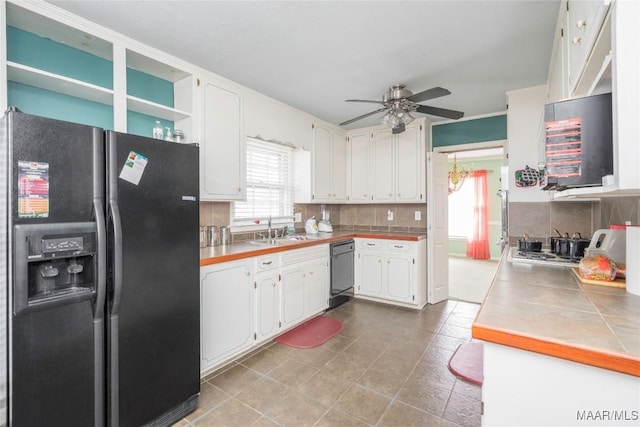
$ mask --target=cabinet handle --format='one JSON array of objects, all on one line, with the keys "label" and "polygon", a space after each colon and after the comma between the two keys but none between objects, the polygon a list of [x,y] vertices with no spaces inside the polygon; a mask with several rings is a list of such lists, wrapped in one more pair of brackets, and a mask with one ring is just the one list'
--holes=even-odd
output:
[{"label": "cabinet handle", "polygon": [[313,275],[313,271],[311,271],[307,274],[312,275]]},{"label": "cabinet handle", "polygon": [[399,245],[394,245],[395,248],[402,248],[405,246]]},{"label": "cabinet handle", "polygon": [[366,198],[367,196],[367,194],[363,194],[363,197]]},{"label": "cabinet handle", "polygon": [[572,40],[572,44],[575,46],[579,45],[581,42],[581,38],[579,37],[574,37]]},{"label": "cabinet handle", "polygon": [[586,27],[586,20],[581,20],[583,19],[577,21],[576,27],[579,29],[584,29],[582,28]]},{"label": "cabinet handle", "polygon": [[273,261],[269,261],[267,262],[263,262],[262,265],[271,265]]},{"label": "cabinet handle", "polygon": [[275,287],[276,285],[275,281],[273,284],[272,282],[272,287]]},{"label": "cabinet handle", "polygon": [[389,193],[389,197],[392,197],[392,193]]},{"label": "cabinet handle", "polygon": [[367,243],[368,246],[375,246],[375,244],[373,243]]}]

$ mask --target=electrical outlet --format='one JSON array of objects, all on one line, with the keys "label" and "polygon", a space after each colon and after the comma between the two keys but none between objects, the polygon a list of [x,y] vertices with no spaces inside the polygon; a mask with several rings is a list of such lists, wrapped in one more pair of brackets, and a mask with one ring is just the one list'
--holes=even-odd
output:
[{"label": "electrical outlet", "polygon": [[294,212],[294,222],[302,222],[301,212],[300,214],[300,212],[296,212],[295,214]]},{"label": "electrical outlet", "polygon": [[393,221],[393,212],[392,210],[388,210],[387,213],[387,220],[389,221]]},{"label": "electrical outlet", "polygon": [[415,211],[414,215],[414,219],[417,221],[420,221],[421,219],[421,211]]}]

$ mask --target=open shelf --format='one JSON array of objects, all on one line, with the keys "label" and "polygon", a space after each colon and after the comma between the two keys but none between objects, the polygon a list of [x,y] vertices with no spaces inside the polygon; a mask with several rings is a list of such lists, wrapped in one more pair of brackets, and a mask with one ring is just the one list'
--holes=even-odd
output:
[{"label": "open shelf", "polygon": [[163,119],[172,121],[176,121],[192,117],[190,113],[156,103],[132,96],[128,95],[127,98],[127,106],[128,110]]},{"label": "open shelf", "polygon": [[113,92],[112,90],[74,79],[52,73],[28,66],[9,61],[7,63],[7,80],[19,83],[40,88],[51,91],[102,104],[113,106]]}]

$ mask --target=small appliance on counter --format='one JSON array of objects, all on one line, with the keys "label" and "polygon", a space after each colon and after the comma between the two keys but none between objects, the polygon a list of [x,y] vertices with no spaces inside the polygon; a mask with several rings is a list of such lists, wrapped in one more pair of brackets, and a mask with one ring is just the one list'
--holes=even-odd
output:
[{"label": "small appliance on counter", "polygon": [[601,229],[596,231],[593,236],[589,245],[585,250],[585,255],[590,256],[601,255],[605,256],[618,263],[625,263],[626,257],[626,226],[620,226],[612,225],[610,229]]},{"label": "small appliance on counter", "polygon": [[326,210],[324,205],[322,205],[321,208],[322,212],[321,213],[321,220],[318,224],[318,231],[321,232],[328,233],[332,233],[333,229],[332,225],[330,221],[330,211]]},{"label": "small appliance on counter", "polygon": [[315,234],[319,233],[318,226],[315,216],[311,216],[313,217],[308,218],[305,223],[305,232],[308,234]]}]

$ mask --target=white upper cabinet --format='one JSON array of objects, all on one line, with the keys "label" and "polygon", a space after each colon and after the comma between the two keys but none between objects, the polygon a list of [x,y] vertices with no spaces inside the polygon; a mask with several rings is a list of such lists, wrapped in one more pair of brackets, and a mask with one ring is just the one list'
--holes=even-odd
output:
[{"label": "white upper cabinet", "polygon": [[265,140],[291,144],[297,147],[310,147],[312,135],[310,130],[312,122],[311,116],[273,99],[253,91],[247,89],[244,99],[244,129],[247,136]]},{"label": "white upper cabinet", "polygon": [[312,144],[311,151],[302,148],[298,149],[294,155],[295,161],[295,203],[341,203],[346,201],[346,181],[347,167],[346,163],[347,153],[346,133],[327,125],[317,123],[312,125]]},{"label": "white upper cabinet", "polygon": [[396,175],[397,179],[396,186],[396,202],[419,202],[425,200],[424,194],[425,190],[425,151],[422,125],[407,127],[406,131],[397,135],[396,150]]},{"label": "white upper cabinet", "polygon": [[569,68],[568,81],[570,93],[575,94],[581,94],[577,87],[581,80],[597,38],[600,33],[605,16],[609,7],[608,3],[603,0],[570,0],[568,3],[567,14],[567,28],[569,59]]},{"label": "white upper cabinet", "polygon": [[371,198],[370,177],[370,150],[371,144],[370,137],[370,132],[364,131],[365,132],[351,134],[348,138],[347,147],[347,174],[348,178],[347,201],[354,203],[365,203],[370,202]]},{"label": "white upper cabinet", "polygon": [[[560,199],[578,197],[597,197],[605,195],[634,195],[640,193],[640,169],[637,162],[640,157],[640,145],[637,138],[640,133],[640,42],[640,1],[583,1],[573,0],[563,4],[559,17],[559,27],[565,19],[568,37],[566,47],[569,52],[567,56],[568,68],[566,82],[569,97],[580,97],[601,93],[612,92],[613,108],[613,144],[614,176],[607,186],[570,189],[560,192],[554,192],[553,199]],[[549,76],[549,95],[550,101],[558,100],[551,94],[559,92],[555,88],[560,85],[555,79],[557,64],[552,61]]]},{"label": "white upper cabinet", "polygon": [[200,148],[201,194],[201,200],[242,200],[245,196],[245,140],[242,125],[242,96],[238,89],[229,84],[210,77],[200,81],[200,89],[202,98],[201,109],[202,139]]},{"label": "white upper cabinet", "polygon": [[370,179],[373,184],[371,200],[376,203],[397,202],[423,202],[425,198],[425,129],[422,123],[411,124],[403,133],[393,135],[390,129],[380,129],[372,132],[371,153],[371,174]]}]

